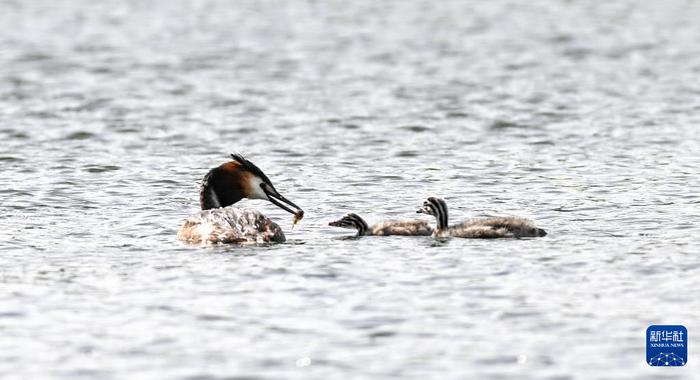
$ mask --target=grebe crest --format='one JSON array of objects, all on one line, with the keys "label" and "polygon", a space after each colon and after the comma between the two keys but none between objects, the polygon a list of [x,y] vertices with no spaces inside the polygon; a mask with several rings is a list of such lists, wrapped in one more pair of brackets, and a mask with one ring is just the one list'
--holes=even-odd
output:
[{"label": "grebe crest", "polygon": [[293,214],[296,213],[279,202],[281,201],[290,205],[301,212],[300,208],[280,195],[268,177],[255,165],[239,154],[231,154],[233,160],[210,170],[204,177],[200,190],[200,205],[202,210],[228,206],[237,202],[244,198],[268,200],[279,207]]},{"label": "grebe crest", "polygon": [[266,175],[255,165],[239,154],[231,154],[232,160],[212,169],[205,175],[200,188],[200,213],[187,219],[178,234],[179,239],[193,243],[240,243],[285,242],[285,237],[280,227],[274,222],[255,210],[229,207],[244,198],[267,200],[295,216],[294,221],[303,218],[303,210],[280,194]]},{"label": "grebe crest", "polygon": [[434,230],[433,235],[439,237],[484,238],[502,238],[513,237],[517,238],[526,237],[541,237],[547,235],[546,231],[537,227],[530,221],[526,219],[517,217],[495,217],[474,219],[449,227],[447,206],[444,200],[434,197],[430,197],[423,203],[422,207],[417,210],[417,213],[423,213],[436,217],[438,227]]},{"label": "grebe crest", "polygon": [[364,236],[368,235],[379,236],[399,235],[408,236],[428,236],[432,234],[432,228],[426,222],[417,220],[397,221],[385,221],[369,227],[367,223],[358,215],[354,213],[349,213],[339,220],[328,223],[332,226],[357,230],[357,236]]}]

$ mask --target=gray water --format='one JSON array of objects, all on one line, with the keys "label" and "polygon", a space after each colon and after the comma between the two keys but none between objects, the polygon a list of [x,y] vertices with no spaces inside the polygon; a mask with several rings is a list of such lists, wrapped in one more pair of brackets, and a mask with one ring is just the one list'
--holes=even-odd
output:
[{"label": "gray water", "polygon": [[[404,2],[342,1],[207,1],[98,2],[86,1],[0,1],[0,376],[4,379],[386,379],[603,379],[699,378],[700,289],[700,132],[700,3],[693,1],[410,1]],[[306,210],[306,218],[292,231],[291,215],[263,201],[242,201],[276,220],[287,231],[287,244],[261,247],[187,247],[174,238],[181,223],[198,209],[198,183],[207,170],[226,161],[229,152],[242,152],[266,172],[280,192]],[[406,237],[347,239],[353,232],[326,226],[349,211],[363,215],[369,222],[420,217],[414,212],[428,195],[446,198],[453,222],[488,214],[530,217],[550,233],[546,238],[491,241]],[[689,330],[691,358],[684,368],[652,368],[645,364],[644,332],[650,324],[684,324]]]}]

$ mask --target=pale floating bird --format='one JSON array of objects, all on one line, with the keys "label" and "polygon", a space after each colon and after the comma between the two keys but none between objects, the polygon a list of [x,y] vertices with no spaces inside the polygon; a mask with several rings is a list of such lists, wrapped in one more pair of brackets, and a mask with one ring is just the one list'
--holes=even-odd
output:
[{"label": "pale floating bird", "polygon": [[447,206],[444,200],[434,197],[430,197],[424,202],[422,207],[416,212],[435,216],[437,220],[437,228],[434,229],[433,236],[440,237],[483,238],[507,238],[540,237],[547,235],[546,231],[535,226],[532,221],[523,218],[515,217],[495,217],[474,219],[449,227]]},{"label": "pale floating bird", "polygon": [[[231,154],[233,160],[210,170],[203,179],[200,190],[200,206],[203,211],[186,219],[177,236],[180,240],[190,243],[264,243],[273,242],[280,243],[287,240],[280,226],[256,210],[236,208],[232,205],[244,198],[267,200],[286,211],[294,215],[294,224],[303,217],[303,210],[280,194],[275,188],[267,176],[254,164],[238,154]],[[284,205],[294,207],[296,211]]]},{"label": "pale floating bird", "polygon": [[332,226],[353,229],[357,230],[357,236],[364,236],[368,235],[381,236],[393,235],[414,236],[430,236],[434,230],[426,222],[417,220],[397,221],[388,221],[376,224],[370,227],[361,217],[354,213],[350,213],[339,220],[328,223]]}]

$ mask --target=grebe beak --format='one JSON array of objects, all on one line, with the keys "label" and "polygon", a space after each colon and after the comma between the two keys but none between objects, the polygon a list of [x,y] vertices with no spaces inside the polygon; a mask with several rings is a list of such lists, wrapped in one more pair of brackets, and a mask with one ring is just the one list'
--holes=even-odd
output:
[{"label": "grebe beak", "polygon": [[330,226],[341,227],[342,225],[340,220],[336,221],[332,221],[331,223],[330,221],[328,225]]},{"label": "grebe beak", "polygon": [[[268,198],[269,201],[277,206],[290,213],[296,215],[303,215],[303,210],[298,206],[281,195],[275,189],[270,186],[264,186],[263,189]],[[283,202],[297,209],[297,211],[295,211],[286,206],[282,202]]]}]

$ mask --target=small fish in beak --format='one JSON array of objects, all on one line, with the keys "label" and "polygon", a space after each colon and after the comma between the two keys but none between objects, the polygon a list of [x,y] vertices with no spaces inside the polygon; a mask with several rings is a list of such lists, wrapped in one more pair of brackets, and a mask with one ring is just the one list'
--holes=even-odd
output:
[{"label": "small fish in beak", "polygon": [[303,218],[304,214],[303,210],[300,209],[294,214],[293,219],[293,223],[292,228],[294,228],[299,221]]},{"label": "small fish in beak", "polygon": [[[294,214],[293,221],[293,227],[302,219],[304,215],[304,211],[298,206],[292,202],[287,199],[274,189],[274,187],[264,182],[261,186],[263,190],[269,201],[277,206],[290,213]],[[297,209],[295,211],[285,205],[288,205]]]}]

